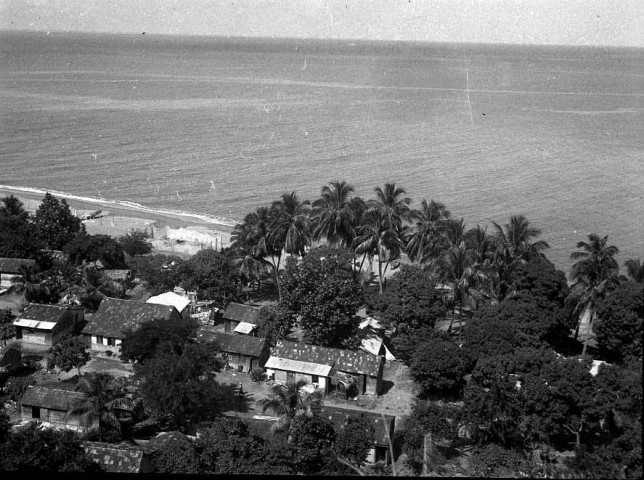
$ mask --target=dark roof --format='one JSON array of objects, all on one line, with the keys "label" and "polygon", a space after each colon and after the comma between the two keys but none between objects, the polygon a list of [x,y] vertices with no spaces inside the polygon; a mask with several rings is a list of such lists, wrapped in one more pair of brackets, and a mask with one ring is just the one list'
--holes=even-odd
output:
[{"label": "dark roof", "polygon": [[239,353],[250,356],[259,357],[266,346],[266,339],[262,338],[253,337],[245,335],[229,334],[215,331],[212,326],[201,326],[197,332],[197,339],[204,342],[215,342],[222,351],[233,353]]},{"label": "dark roof", "polygon": [[250,305],[246,305],[232,302],[227,305],[222,317],[225,319],[254,324],[257,324],[259,320],[260,307]]},{"label": "dark roof", "polygon": [[271,356],[288,359],[331,366],[336,370],[344,372],[364,374],[376,376],[379,372],[385,357],[375,355],[361,351],[353,351],[298,343],[291,342],[282,340],[277,342],[276,346],[271,351]]},{"label": "dark roof", "polygon": [[28,304],[23,311],[16,319],[16,321],[22,319],[27,319],[45,322],[56,322],[60,321],[70,308],[67,306],[47,305],[39,304]]},{"label": "dark roof", "polygon": [[[349,417],[356,417],[363,415],[370,421],[374,428],[376,445],[384,446],[388,446],[387,433],[382,417],[382,414],[368,411],[352,410],[346,409],[339,407],[324,406],[320,415],[324,418],[328,419],[333,422],[337,435],[341,432],[347,424]],[[393,439],[395,424],[395,416],[389,415],[384,415],[385,421],[388,428],[390,437]]]},{"label": "dark roof", "polygon": [[109,473],[139,473],[141,468],[141,463],[144,453],[140,447],[126,444],[114,444],[102,442],[96,442],[84,441],[81,443],[83,448],[92,461],[100,465]]},{"label": "dark roof", "polygon": [[23,394],[21,400],[21,405],[34,406],[67,412],[73,404],[85,398],[84,393],[68,390],[43,386],[30,386]]},{"label": "dark roof", "polygon": [[12,258],[0,257],[0,272],[7,273],[20,273],[20,266],[24,265],[28,267],[34,267],[36,263],[35,260],[29,259]]},{"label": "dark roof", "polygon": [[82,333],[111,337],[120,338],[125,330],[138,328],[143,323],[157,319],[170,319],[174,318],[178,321],[182,321],[182,317],[174,307],[127,300],[108,298],[103,299],[99,307],[88,323],[83,329]]}]

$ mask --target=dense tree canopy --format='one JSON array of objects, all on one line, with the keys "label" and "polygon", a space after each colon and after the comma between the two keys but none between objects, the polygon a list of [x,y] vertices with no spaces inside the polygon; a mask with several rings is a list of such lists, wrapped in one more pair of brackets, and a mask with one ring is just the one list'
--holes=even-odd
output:
[{"label": "dense tree canopy", "polygon": [[123,249],[117,241],[108,235],[89,235],[83,230],[78,233],[64,246],[63,250],[69,257],[71,262],[75,264],[80,264],[84,262],[95,262],[100,261],[103,266],[108,269],[123,268],[125,265]]},{"label": "dense tree canopy", "polygon": [[65,335],[59,339],[55,345],[50,350],[50,356],[48,360],[48,368],[51,369],[57,367],[64,372],[68,372],[74,368],[77,368],[79,375],[81,367],[87,364],[90,359],[90,355],[85,344],[79,336],[75,335]]},{"label": "dense tree canopy", "polygon": [[225,305],[229,302],[237,299],[239,279],[230,255],[211,249],[202,249],[183,263],[180,275],[182,286],[188,290],[196,291],[200,298],[214,300],[220,305]]},{"label": "dense tree canopy", "polygon": [[181,283],[185,271],[183,267],[186,261],[177,256],[160,254],[152,254],[154,255],[135,257],[127,262],[138,278],[143,281],[152,295],[156,295],[172,290]]},{"label": "dense tree canopy", "polygon": [[463,376],[467,373],[467,363],[460,347],[447,337],[442,335],[437,336],[418,346],[418,350],[411,362],[411,376],[420,386],[424,394],[445,391],[452,391],[461,386],[464,382]]},{"label": "dense tree canopy", "polygon": [[194,339],[198,328],[198,323],[193,319],[185,319],[179,322],[173,319],[157,319],[144,323],[134,330],[126,330],[121,344],[121,353],[120,358],[124,361],[132,361],[143,363],[154,357],[161,349],[166,348],[178,354],[182,353],[188,341]]},{"label": "dense tree canopy", "polygon": [[133,231],[121,236],[117,239],[123,250],[126,254],[132,256],[149,254],[152,250],[152,245],[149,239],[147,232]]},{"label": "dense tree canopy", "polygon": [[34,225],[38,236],[50,249],[61,250],[69,242],[74,238],[76,234],[84,230],[84,226],[80,218],[72,214],[68,205],[65,199],[59,200],[49,193],[46,193],[34,216]]}]

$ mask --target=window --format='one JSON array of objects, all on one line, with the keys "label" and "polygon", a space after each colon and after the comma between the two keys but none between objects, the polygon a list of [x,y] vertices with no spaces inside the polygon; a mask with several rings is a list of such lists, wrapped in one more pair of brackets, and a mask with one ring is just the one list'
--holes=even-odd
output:
[{"label": "window", "polygon": [[96,336],[96,343],[102,345],[103,343],[103,337],[101,336]]},{"label": "window", "polygon": [[317,375],[312,375],[312,377],[310,378],[312,378],[311,382],[314,383],[319,383],[319,376]]},{"label": "window", "polygon": [[34,407],[36,406],[32,407],[32,418],[36,419],[40,419],[41,418],[40,407]]},{"label": "window", "polygon": [[110,346],[114,346],[115,344],[115,339],[112,337],[108,337],[107,341],[107,345]]}]

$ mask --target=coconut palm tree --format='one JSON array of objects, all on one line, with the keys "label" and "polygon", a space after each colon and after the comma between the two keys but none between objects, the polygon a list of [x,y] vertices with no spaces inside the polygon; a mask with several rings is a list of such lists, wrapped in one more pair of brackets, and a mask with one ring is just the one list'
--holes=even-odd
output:
[{"label": "coconut palm tree", "polygon": [[447,240],[449,246],[453,247],[457,247],[465,243],[465,231],[466,233],[464,218],[456,219],[451,218],[444,223],[444,227],[443,234]]},{"label": "coconut palm tree", "polygon": [[533,240],[541,235],[541,230],[530,225],[530,223],[524,215],[512,215],[508,224],[502,226],[495,222],[492,222],[496,230],[496,237],[500,248],[506,249],[509,253],[508,257],[513,259],[525,261],[529,260],[531,255],[539,254],[550,246],[546,241],[540,240]]},{"label": "coconut palm tree", "polygon": [[374,209],[368,211],[365,215],[364,223],[358,229],[358,234],[355,239],[353,246],[354,252],[358,255],[363,255],[363,259],[360,266],[360,270],[367,256],[371,260],[375,254],[378,256],[378,268],[379,290],[382,295],[383,289],[383,280],[386,274],[388,268],[392,261],[398,260],[403,249],[401,237],[392,224],[386,213],[380,210]]},{"label": "coconut palm tree", "polygon": [[644,266],[640,260],[641,259],[628,259],[625,263],[628,275],[631,279],[638,283],[644,283]]},{"label": "coconut palm tree", "polygon": [[86,428],[90,427],[97,418],[99,421],[99,438],[101,438],[100,428],[100,424],[109,425],[121,432],[121,424],[120,419],[126,411],[132,415],[134,411],[134,404],[128,397],[120,397],[116,398],[111,387],[112,376],[102,373],[94,373],[88,376],[80,378],[76,390],[85,394],[85,397],[72,405],[68,413],[70,415],[79,415],[81,419],[81,424]]},{"label": "coconut palm tree", "polygon": [[410,213],[410,219],[414,224],[404,230],[403,235],[406,239],[406,252],[408,256],[413,262],[426,263],[438,257],[444,246],[445,237],[441,234],[445,231],[445,224],[450,218],[450,213],[447,209],[444,204],[431,200],[429,203],[423,198],[420,210],[412,210]]},{"label": "coconut palm tree", "polygon": [[[619,250],[615,245],[608,245],[608,236],[601,238],[596,234],[592,233],[588,235],[589,242],[579,241],[576,246],[580,251],[571,253],[570,258],[576,260],[571,269],[570,278],[573,283],[569,293],[568,300],[575,305],[574,313],[578,315],[587,309],[590,313],[588,332],[584,344],[582,355],[585,355],[588,342],[592,329],[596,306],[597,302],[619,283],[619,266],[614,257],[618,254]],[[574,336],[577,338],[579,330],[579,322]]]},{"label": "coconut palm tree", "polygon": [[304,415],[311,416],[316,412],[320,410],[322,406],[324,394],[322,390],[315,390],[308,393],[302,390],[309,383],[304,380],[298,380],[300,381],[287,383],[286,385],[278,384],[272,386],[269,398],[264,398],[258,401],[258,405],[263,413],[269,410],[273,411],[279,419],[276,422],[271,428],[273,432],[288,430],[293,419],[299,415]]},{"label": "coconut palm tree", "polygon": [[313,235],[314,240],[326,239],[329,245],[334,247],[340,245],[350,247],[356,234],[356,213],[352,207],[352,195],[354,191],[354,187],[344,181],[333,181],[322,188],[320,199],[313,202],[313,208],[312,215],[314,224]]},{"label": "coconut palm tree", "polygon": [[386,227],[393,230],[398,234],[402,233],[403,222],[409,218],[411,199],[404,196],[406,192],[403,188],[397,187],[395,183],[386,183],[383,188],[377,186],[374,190],[376,198],[368,202],[370,210],[374,209],[379,211],[381,215],[381,221],[385,223]]}]

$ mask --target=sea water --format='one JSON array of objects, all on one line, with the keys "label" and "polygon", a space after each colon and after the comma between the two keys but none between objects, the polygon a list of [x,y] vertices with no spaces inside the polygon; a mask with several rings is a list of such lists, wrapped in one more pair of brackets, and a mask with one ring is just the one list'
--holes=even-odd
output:
[{"label": "sea water", "polygon": [[546,255],[567,272],[572,250],[590,232],[609,236],[609,242],[621,248],[620,261],[644,256],[644,49],[632,49],[254,39],[136,35],[1,32],[0,43],[0,184],[61,192],[139,205],[148,209],[191,212],[206,218],[223,218],[234,224],[253,210],[293,190],[303,199],[315,199],[328,181],[347,180],[364,199],[373,198],[373,188],[391,181],[404,188],[417,208],[423,198],[444,202],[456,218],[463,217],[468,227],[507,223],[511,214],[525,214],[552,246]]}]

